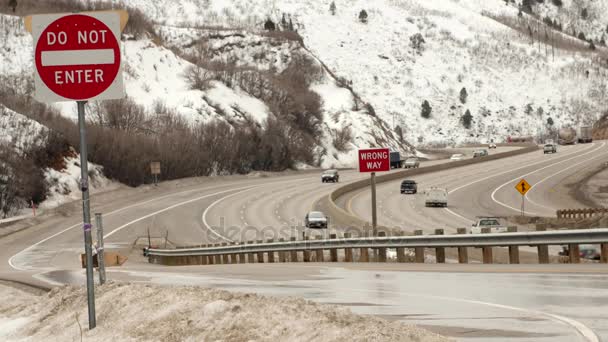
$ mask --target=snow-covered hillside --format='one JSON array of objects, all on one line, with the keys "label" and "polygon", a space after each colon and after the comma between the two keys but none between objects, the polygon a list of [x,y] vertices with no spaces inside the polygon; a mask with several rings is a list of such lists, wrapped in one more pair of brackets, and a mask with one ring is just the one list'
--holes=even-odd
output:
[{"label": "snow-covered hillside", "polygon": [[[338,76],[351,81],[355,90],[376,109],[376,113],[391,126],[401,126],[407,139],[413,143],[447,142],[462,142],[468,140],[504,139],[508,135],[536,135],[546,128],[548,119],[554,122],[554,127],[584,123],[596,119],[604,106],[606,69],[596,64],[588,52],[575,53],[557,50],[554,57],[547,56],[544,45],[540,48],[524,35],[492,19],[487,15],[501,15],[517,19],[518,9],[514,6],[506,6],[504,0],[452,0],[430,1],[421,0],[335,1],[337,9],[335,17],[329,10],[330,1],[292,0],[259,1],[243,0],[222,1],[185,0],[178,6],[167,0],[130,0],[129,5],[144,9],[162,27],[227,27],[236,26],[252,29],[260,29],[265,18],[269,17],[278,22],[284,13],[293,21],[308,48]],[[598,35],[605,23],[601,10],[608,2],[603,0],[589,2],[589,13],[595,13],[587,23]],[[425,99],[433,109],[428,120],[421,117],[421,104]],[[425,42],[420,50],[413,48],[410,39],[420,32]],[[468,108],[472,116],[471,129],[464,128],[460,119]],[[570,1],[564,1],[563,22],[575,12],[566,9],[576,6]],[[367,24],[358,21],[358,14],[364,8],[369,15]],[[464,87],[468,95],[465,101],[460,100],[460,92]],[[582,25],[581,20],[571,19],[572,25]],[[548,12],[552,5],[547,1],[543,8]]]}]

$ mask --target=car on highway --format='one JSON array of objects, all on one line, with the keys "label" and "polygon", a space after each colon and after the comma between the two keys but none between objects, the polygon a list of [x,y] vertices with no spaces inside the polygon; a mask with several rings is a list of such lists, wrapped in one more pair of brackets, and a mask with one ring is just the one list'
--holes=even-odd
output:
[{"label": "car on highway", "polygon": [[448,193],[447,189],[443,188],[432,187],[432,188],[425,190],[425,207],[447,207],[448,201]]},{"label": "car on highway", "polygon": [[593,245],[580,245],[579,247],[580,257],[585,259],[594,260],[600,260],[601,256],[600,250],[595,246]]},{"label": "car on highway", "polygon": [[498,146],[494,143],[490,143],[488,146],[489,149],[496,149],[497,147]]},{"label": "car on highway", "polygon": [[473,157],[475,158],[487,156],[488,155],[488,151],[484,149],[482,149],[474,151]]},{"label": "car on highway", "polygon": [[403,180],[400,187],[400,193],[403,194],[416,194],[417,192],[417,183],[413,180]]},{"label": "car on highway", "polygon": [[450,158],[450,160],[454,161],[458,161],[466,159],[464,158],[466,157],[462,154],[453,154]]},{"label": "car on highway", "polygon": [[407,158],[404,163],[404,168],[419,168],[420,164],[420,162],[418,158],[414,157],[409,157],[411,158]]},{"label": "car on highway", "polygon": [[335,182],[333,183],[339,182],[339,174],[337,170],[332,170],[327,170],[322,173],[321,178],[323,183],[330,182]]},{"label": "car on highway", "polygon": [[328,228],[329,220],[327,216],[323,213],[318,211],[312,211],[308,213],[307,213],[304,220],[305,226],[307,228],[315,228],[324,229]]},{"label": "car on highway", "polygon": [[481,234],[483,228],[489,228],[491,233],[500,233],[507,232],[508,230],[507,226],[501,223],[501,219],[497,217],[479,217],[476,222],[472,224],[472,227],[470,231],[471,234]]},{"label": "car on highway", "polygon": [[544,154],[552,153],[556,153],[557,151],[557,146],[554,144],[545,144],[543,150]]}]

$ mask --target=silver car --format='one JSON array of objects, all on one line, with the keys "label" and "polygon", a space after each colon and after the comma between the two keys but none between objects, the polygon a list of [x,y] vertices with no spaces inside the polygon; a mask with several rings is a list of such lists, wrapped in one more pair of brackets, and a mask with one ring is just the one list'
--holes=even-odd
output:
[{"label": "silver car", "polygon": [[328,218],[321,212],[317,211],[313,211],[308,213],[307,213],[304,220],[305,226],[307,228],[312,228],[327,229],[328,227]]},{"label": "silver car", "polygon": [[419,168],[420,164],[419,159],[415,157],[409,157],[411,158],[407,158],[404,163],[404,168]]}]

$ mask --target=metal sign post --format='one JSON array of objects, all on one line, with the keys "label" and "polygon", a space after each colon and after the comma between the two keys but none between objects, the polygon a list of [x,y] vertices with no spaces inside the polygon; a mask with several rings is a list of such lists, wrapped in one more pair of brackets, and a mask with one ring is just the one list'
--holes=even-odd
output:
[{"label": "metal sign post", "polygon": [[372,225],[373,235],[375,238],[378,234],[377,233],[377,223],[376,192],[376,176],[375,172],[371,172],[371,198],[372,204],[371,202],[372,208]]},{"label": "metal sign post", "polygon": [[100,284],[102,285],[105,284],[106,280],[105,266],[104,247],[103,227],[102,214],[97,212],[95,215],[96,220],[97,232],[97,238],[98,244],[97,248],[98,268]]},{"label": "metal sign post", "polygon": [[83,218],[84,236],[86,259],[86,272],[89,325],[89,330],[96,327],[95,303],[94,294],[93,261],[92,252],[92,245],[90,207],[88,183],[88,171],[87,148],[85,116],[85,107],[86,101],[77,101],[78,109],[78,117],[80,132],[80,148],[81,170],[81,184],[83,211]]},{"label": "metal sign post", "polygon": [[160,162],[156,161],[158,162],[151,162],[150,164],[151,172],[154,177],[154,183],[157,187],[158,183],[158,176],[161,172],[161,166]]},{"label": "metal sign post", "polygon": [[374,148],[370,149],[361,149],[358,151],[359,169],[359,173],[371,173],[371,179],[370,181],[371,185],[372,227],[372,232],[374,237],[378,235],[377,226],[376,194],[376,172],[383,172],[390,171],[390,150],[387,148]]}]

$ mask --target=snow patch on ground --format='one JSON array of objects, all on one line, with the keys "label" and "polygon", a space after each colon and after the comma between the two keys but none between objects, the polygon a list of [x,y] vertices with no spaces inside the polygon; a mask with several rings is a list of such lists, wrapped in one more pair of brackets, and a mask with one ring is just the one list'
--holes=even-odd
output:
[{"label": "snow patch on ground", "polygon": [[448,341],[445,338],[401,322],[385,320],[375,317],[357,315],[342,307],[314,303],[303,299],[267,297],[253,294],[242,294],[198,287],[165,287],[135,284],[111,283],[96,288],[97,328],[89,332],[87,320],[86,291],[81,287],[57,287],[47,294],[36,296],[0,284],[0,294],[11,301],[0,301],[0,323],[12,328],[0,334],[4,341],[78,341],[82,333],[85,341],[166,341],[170,340],[179,341],[336,341],[340,340],[357,341]]}]

